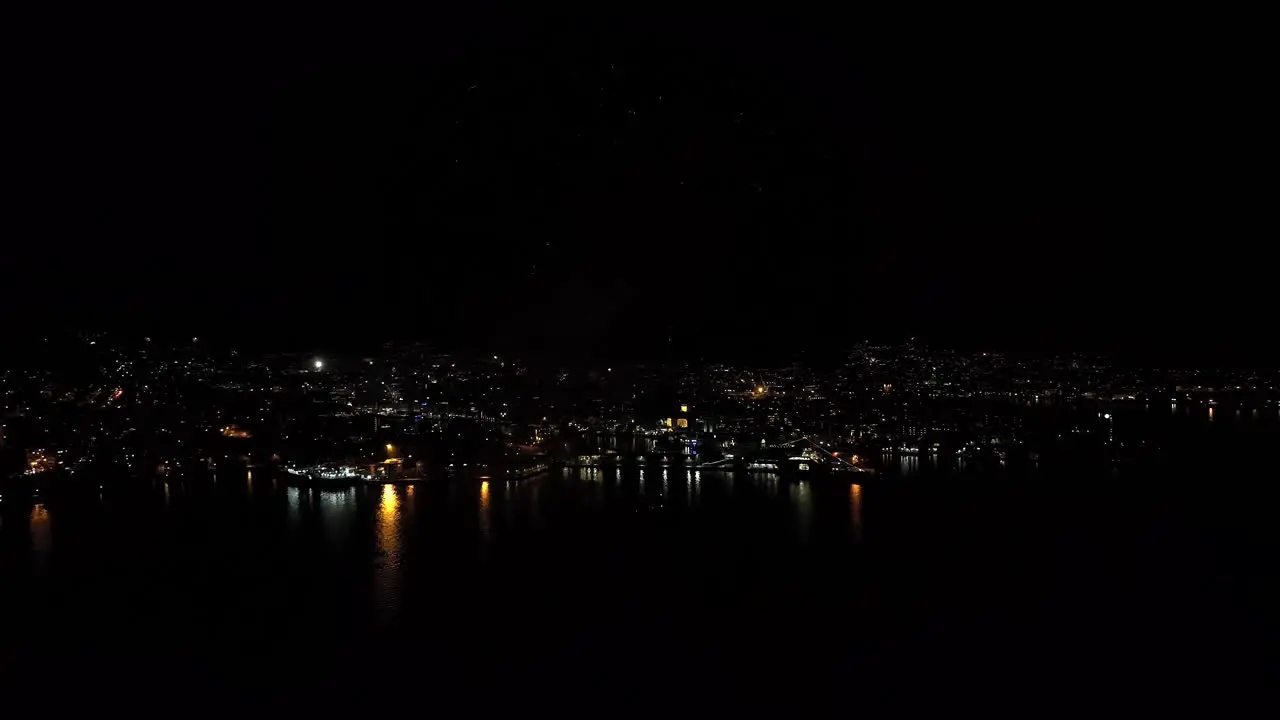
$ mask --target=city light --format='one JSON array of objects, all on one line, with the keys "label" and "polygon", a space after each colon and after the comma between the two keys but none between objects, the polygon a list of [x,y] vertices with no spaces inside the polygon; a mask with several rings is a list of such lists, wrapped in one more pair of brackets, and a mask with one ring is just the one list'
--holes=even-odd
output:
[{"label": "city light", "polygon": [[[1117,467],[1160,450],[1129,442],[1119,417],[1151,400],[1223,432],[1256,417],[1275,422],[1280,373],[1204,385],[1194,371],[1135,371],[1065,356],[987,363],[984,355],[880,347],[873,367],[864,347],[850,353],[844,374],[828,375],[798,363],[763,369],[731,365],[689,366],[671,386],[664,371],[632,365],[599,383],[611,390],[603,394],[559,368],[517,367],[518,383],[495,365],[394,348],[376,359],[358,358],[327,374],[323,358],[232,355],[225,365],[166,352],[149,361],[146,350],[118,350],[101,338],[96,345],[117,355],[94,356],[99,375],[79,387],[64,387],[40,373],[0,372],[0,385],[12,399],[10,409],[33,427],[16,441],[0,424],[0,444],[12,448],[15,474],[48,490],[72,473],[88,475],[96,464],[117,463],[173,476],[174,493],[182,497],[187,468],[215,469],[224,461],[251,467],[254,458],[271,457],[291,483],[327,487],[416,480],[438,461],[453,481],[515,480],[546,471],[552,453],[575,459],[564,464],[620,478],[635,468],[686,470],[840,473],[853,479],[873,475],[877,463],[897,474],[927,463],[937,470],[1025,459],[1027,467],[1050,463],[1051,437],[1093,437],[1083,448],[1112,455]],[[1025,423],[1024,413],[1042,398],[1061,408],[1055,426]],[[403,437],[419,451],[410,455],[384,439],[384,460],[376,460],[377,437]],[[383,506],[396,509],[407,494],[384,487]],[[1077,402],[1096,408],[1090,423],[1077,422]],[[256,468],[242,472],[249,483],[275,482]],[[206,386],[207,392],[187,397],[186,384]],[[205,397],[227,398],[226,406],[203,404]],[[1215,423],[1218,406],[1228,408],[1225,423]],[[599,382],[598,366],[581,376]],[[481,495],[508,491],[485,484]],[[677,396],[675,416],[661,416]],[[223,451],[223,461],[211,456],[211,446]],[[889,404],[881,392],[902,394]]]}]

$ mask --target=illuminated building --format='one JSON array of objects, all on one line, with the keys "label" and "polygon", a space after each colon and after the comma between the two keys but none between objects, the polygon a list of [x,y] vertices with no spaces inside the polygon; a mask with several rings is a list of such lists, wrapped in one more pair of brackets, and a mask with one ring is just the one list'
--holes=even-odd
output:
[{"label": "illuminated building", "polygon": [[242,429],[234,425],[230,425],[223,428],[221,432],[224,437],[240,439],[246,439],[252,437],[252,433],[250,431]]},{"label": "illuminated building", "polygon": [[668,427],[677,430],[686,430],[692,427],[697,427],[693,423],[693,419],[690,410],[690,405],[683,403],[677,406],[679,411],[672,419],[668,419]]}]

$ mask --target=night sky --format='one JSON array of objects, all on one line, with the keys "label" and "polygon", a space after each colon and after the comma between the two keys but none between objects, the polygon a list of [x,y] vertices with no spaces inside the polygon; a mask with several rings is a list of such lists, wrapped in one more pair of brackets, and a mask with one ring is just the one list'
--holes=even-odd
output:
[{"label": "night sky", "polygon": [[523,351],[553,345],[615,355],[673,346],[694,354],[735,348],[833,348],[857,339],[919,336],[945,345],[1195,354],[1237,362],[1259,359],[1274,302],[1259,253],[1262,147],[1257,141],[1259,97],[1247,76],[1249,45],[1203,28],[1169,28],[1149,19],[1083,17],[835,19],[814,18],[575,20],[481,17],[177,17],[113,15],[31,19],[21,35],[11,100],[17,217],[6,246],[4,301],[16,330],[99,327],[307,347],[417,338],[444,345]]}]

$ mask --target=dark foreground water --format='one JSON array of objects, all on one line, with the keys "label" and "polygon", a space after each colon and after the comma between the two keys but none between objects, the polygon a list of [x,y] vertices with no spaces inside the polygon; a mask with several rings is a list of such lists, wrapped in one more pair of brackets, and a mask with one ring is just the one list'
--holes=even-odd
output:
[{"label": "dark foreground water", "polygon": [[146,494],[66,505],[3,507],[0,535],[6,708],[49,713],[69,707],[179,715],[253,711],[343,715],[369,711],[405,713],[612,712],[625,706],[647,713],[697,714],[772,709],[850,715],[873,708],[948,710],[979,708],[1022,715],[1194,708],[1232,712],[1263,697],[1276,598],[1272,508],[1258,506],[1257,478],[1004,477],[976,474],[867,482],[794,482],[771,476],[651,470],[642,476],[583,471],[524,481],[363,487],[340,491],[298,490],[264,477],[219,477],[216,484],[173,482]]}]

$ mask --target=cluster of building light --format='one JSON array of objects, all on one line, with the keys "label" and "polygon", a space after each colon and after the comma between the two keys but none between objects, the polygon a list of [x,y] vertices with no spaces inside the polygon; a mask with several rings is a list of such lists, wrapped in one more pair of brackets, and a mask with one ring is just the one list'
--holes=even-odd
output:
[{"label": "cluster of building light", "polygon": [[287,467],[286,471],[293,475],[331,480],[336,479],[352,479],[371,480],[373,475],[351,465],[321,465],[301,468]]},{"label": "cluster of building light", "polygon": [[32,475],[50,471],[57,467],[58,461],[55,453],[39,448],[27,450],[27,465],[25,472]]}]

